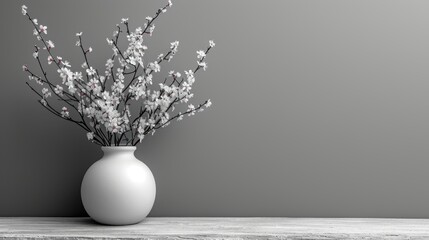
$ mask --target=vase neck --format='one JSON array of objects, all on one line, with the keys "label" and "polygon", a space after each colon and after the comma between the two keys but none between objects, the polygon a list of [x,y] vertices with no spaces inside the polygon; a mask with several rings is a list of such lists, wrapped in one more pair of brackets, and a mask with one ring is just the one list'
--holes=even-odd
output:
[{"label": "vase neck", "polygon": [[136,149],[136,147],[134,146],[105,146],[101,147],[102,151],[103,151],[104,155],[108,155],[125,154],[131,154],[133,155]]}]

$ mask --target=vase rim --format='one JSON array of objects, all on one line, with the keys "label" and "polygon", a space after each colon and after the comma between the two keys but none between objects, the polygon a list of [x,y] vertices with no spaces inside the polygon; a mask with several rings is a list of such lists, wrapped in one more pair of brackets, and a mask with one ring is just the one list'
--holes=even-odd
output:
[{"label": "vase rim", "polygon": [[135,150],[136,148],[136,146],[101,146],[101,149],[112,150],[114,149],[119,150]]}]

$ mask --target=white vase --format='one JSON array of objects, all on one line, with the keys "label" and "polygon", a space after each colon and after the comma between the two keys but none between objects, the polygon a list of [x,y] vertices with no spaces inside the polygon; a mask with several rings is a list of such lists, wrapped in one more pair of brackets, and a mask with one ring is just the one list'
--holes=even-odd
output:
[{"label": "white vase", "polygon": [[103,224],[112,225],[125,225],[134,224],[142,221],[149,213],[152,208],[155,199],[156,191],[155,181],[152,173],[148,167],[134,156],[135,147],[131,146],[114,146],[110,147],[101,147],[104,153],[103,157],[92,165],[86,172],[81,185],[81,196],[84,207],[89,216],[96,221]]}]

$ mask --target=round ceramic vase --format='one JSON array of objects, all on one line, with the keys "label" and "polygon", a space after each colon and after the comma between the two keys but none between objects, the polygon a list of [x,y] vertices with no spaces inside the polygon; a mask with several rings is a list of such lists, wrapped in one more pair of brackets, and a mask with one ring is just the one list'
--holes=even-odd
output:
[{"label": "round ceramic vase", "polygon": [[111,147],[102,147],[104,155],[101,159],[94,163],[87,171],[83,179],[81,187],[81,194],[82,202],[86,211],[90,217],[101,224],[114,225],[127,225],[139,223],[148,215],[151,210],[154,203],[156,192],[156,187],[154,178],[152,173],[148,167],[134,156],[135,147],[131,146],[113,146]]}]

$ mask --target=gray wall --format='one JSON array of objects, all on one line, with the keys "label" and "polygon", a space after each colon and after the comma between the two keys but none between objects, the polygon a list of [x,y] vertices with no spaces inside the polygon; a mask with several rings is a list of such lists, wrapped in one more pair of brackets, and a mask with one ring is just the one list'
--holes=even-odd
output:
[{"label": "gray wall", "polygon": [[[214,104],[212,109],[162,130],[139,145],[136,155],[151,168],[157,181],[158,194],[151,216],[264,216],[339,217],[429,217],[429,1],[352,1],[336,0],[314,1],[264,1],[228,0],[206,1],[175,1],[173,8],[158,21],[154,36],[148,42],[151,57],[163,52],[174,39],[182,42],[178,54],[172,63],[164,65],[165,70],[183,70],[195,65],[195,51],[206,46],[207,40],[214,39],[218,45],[208,58],[209,70],[197,77],[195,103],[210,97]],[[84,42],[96,49],[92,59],[100,68],[110,53],[105,41],[122,17],[129,17],[133,28],[162,4],[158,1],[46,0],[32,1],[0,1],[2,29],[0,40],[1,53],[0,182],[0,216],[85,216],[79,194],[80,183],[86,169],[102,155],[101,149],[87,141],[84,132],[70,123],[55,118],[37,104],[36,98],[25,85],[26,75],[20,70],[23,63],[36,68],[31,56],[34,40],[29,23],[20,13],[20,6],[25,2],[31,13],[48,26],[49,37],[57,44],[56,52],[79,66],[83,60],[74,45],[76,32],[84,31]]]}]

